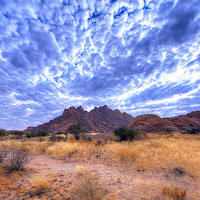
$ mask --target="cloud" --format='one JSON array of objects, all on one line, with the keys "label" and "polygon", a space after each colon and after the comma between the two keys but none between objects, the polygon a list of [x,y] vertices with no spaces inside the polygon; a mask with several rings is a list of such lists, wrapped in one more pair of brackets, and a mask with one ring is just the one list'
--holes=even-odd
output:
[{"label": "cloud", "polygon": [[24,129],[28,126],[34,126],[46,122],[62,113],[63,108],[82,105],[86,109],[106,104],[111,108],[126,111],[135,116],[139,114],[154,113],[163,116],[172,116],[200,109],[199,102],[200,71],[199,67],[200,59],[199,47],[200,43],[200,9],[198,5],[198,0],[168,0],[164,1],[99,0],[90,1],[86,0],[51,0],[23,1],[1,0],[0,5],[0,105],[1,112],[0,127],[8,129]]}]

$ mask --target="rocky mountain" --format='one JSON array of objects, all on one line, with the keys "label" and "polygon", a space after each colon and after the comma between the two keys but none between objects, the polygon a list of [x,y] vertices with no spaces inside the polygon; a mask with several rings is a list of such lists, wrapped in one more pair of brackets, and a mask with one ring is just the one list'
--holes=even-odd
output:
[{"label": "rocky mountain", "polygon": [[132,120],[130,124],[127,126],[135,130],[143,131],[148,132],[160,132],[168,130],[170,130],[173,132],[185,132],[193,129],[200,130],[200,111],[195,111],[185,115],[181,115],[176,117],[166,118],[160,118],[159,116],[155,115],[149,114],[138,116]]},{"label": "rocky mountain", "polygon": [[80,105],[77,109],[74,107],[70,107],[69,109],[65,109],[62,115],[52,120],[51,120],[47,123],[45,123],[36,127],[29,127],[24,131],[29,132],[46,131],[54,133],[65,132],[70,125],[76,124],[80,122],[86,131],[91,132],[96,132],[101,133],[110,132],[117,128],[121,126],[126,126],[133,120],[132,116],[124,112],[122,113],[118,110],[113,110],[109,109],[107,105],[106,105],[99,107],[95,107],[94,109],[89,112],[85,111]]}]

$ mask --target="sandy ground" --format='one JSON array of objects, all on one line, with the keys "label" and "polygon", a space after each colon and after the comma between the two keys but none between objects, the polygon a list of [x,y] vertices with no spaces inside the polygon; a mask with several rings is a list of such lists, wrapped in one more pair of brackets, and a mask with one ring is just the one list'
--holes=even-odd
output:
[{"label": "sandy ground", "polygon": [[65,186],[65,181],[71,181],[71,186],[68,186],[69,197],[64,197],[58,196],[57,199],[75,199],[69,188],[73,186],[76,182],[78,178],[77,173],[77,166],[81,167],[92,172],[100,177],[101,182],[107,187],[110,192],[115,193],[117,197],[121,200],[125,200],[154,199],[166,199],[166,197],[162,195],[162,190],[165,186],[170,188],[175,187],[181,188],[186,190],[186,199],[192,200],[193,199],[197,200],[200,199],[200,187],[197,182],[194,178],[187,174],[183,175],[178,174],[171,171],[163,171],[165,170],[155,171],[150,170],[144,171],[137,171],[134,165],[130,166],[115,165],[99,162],[97,158],[91,161],[83,162],[68,160],[64,161],[50,158],[46,155],[32,155],[31,160],[27,167],[33,170],[37,173],[44,174],[50,173],[51,174],[58,177],[58,183],[56,184],[62,183],[60,186],[61,188]]}]

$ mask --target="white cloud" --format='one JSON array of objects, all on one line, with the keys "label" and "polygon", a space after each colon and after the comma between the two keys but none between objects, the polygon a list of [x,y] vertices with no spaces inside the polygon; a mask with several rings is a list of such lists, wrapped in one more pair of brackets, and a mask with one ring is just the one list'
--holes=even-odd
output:
[{"label": "white cloud", "polygon": [[4,118],[0,125],[7,127],[6,120],[11,118],[16,120],[11,127],[16,127],[18,123],[24,128],[34,121],[42,123],[51,118],[56,117],[61,110],[70,105],[76,106],[81,105],[87,109],[107,103],[110,107],[132,112],[134,115],[153,112],[165,116],[176,113],[188,112],[192,109],[199,109],[200,59],[199,49],[200,39],[199,16],[198,0],[183,1],[178,0],[174,1],[146,1],[146,8],[144,8],[144,1],[119,0],[115,1],[103,0],[94,1],[84,0],[70,1],[54,0],[52,1],[4,1],[0,6],[0,76],[0,104],[1,114]]}]

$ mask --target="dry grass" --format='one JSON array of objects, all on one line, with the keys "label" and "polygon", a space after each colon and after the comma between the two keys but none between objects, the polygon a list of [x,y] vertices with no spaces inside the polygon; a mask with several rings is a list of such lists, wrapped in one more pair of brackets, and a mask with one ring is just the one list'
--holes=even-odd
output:
[{"label": "dry grass", "polygon": [[[53,200],[53,194],[56,194],[60,197],[54,196],[58,199],[66,195],[70,196],[72,194],[67,192],[73,189],[73,194],[79,199],[91,200],[95,199],[110,200],[118,200],[118,197],[114,194],[108,194],[106,189],[102,184],[99,178],[92,174],[98,173],[98,169],[88,173],[84,166],[84,161],[97,162],[110,162],[117,166],[123,167],[126,162],[129,165],[134,164],[138,170],[159,170],[163,169],[171,171],[176,168],[181,169],[185,172],[182,176],[189,174],[195,177],[194,181],[199,180],[200,176],[200,169],[199,165],[200,161],[200,135],[161,135],[151,134],[144,140],[118,143],[113,141],[96,145],[95,141],[90,142],[84,141],[76,141],[72,138],[66,142],[57,142],[28,140],[12,140],[0,141],[0,150],[5,146],[12,147],[14,146],[19,149],[27,152],[39,154],[44,153],[54,158],[65,159],[71,159],[81,161],[77,168],[78,181],[74,181],[73,176],[66,179],[62,171],[59,176],[55,176],[51,178],[51,174],[45,177],[43,173],[42,176],[37,175],[30,179],[26,177],[23,178],[21,173],[14,173],[8,176],[4,174],[3,170],[0,166],[0,173],[5,175],[0,176],[0,198],[9,199],[11,194],[16,193],[15,197],[20,199],[23,195],[27,197],[30,192],[37,197],[39,195],[48,199],[48,194]],[[165,195],[165,197],[178,200],[182,200],[186,198],[186,191],[175,187],[183,187],[180,185],[162,185],[153,183],[146,183],[146,180],[142,180],[141,185],[142,190],[141,193],[142,195],[151,188],[152,192],[158,195]],[[123,179],[115,179],[116,185],[123,184]],[[191,181],[191,177],[181,177],[185,180]],[[187,189],[187,197],[191,196],[191,191]],[[24,180],[26,179],[25,183],[26,187],[24,185]],[[24,192],[28,190],[28,194]]]},{"label": "dry grass", "polygon": [[77,174],[79,175],[83,175],[87,173],[87,171],[83,165],[78,165],[76,166],[77,170]]},{"label": "dry grass", "polygon": [[30,182],[31,187],[30,191],[32,195],[40,195],[50,189],[51,184],[52,180],[48,177],[39,175],[37,175],[33,177]]},{"label": "dry grass", "polygon": [[[200,157],[200,149],[198,148],[200,145],[200,135],[180,135],[176,134],[172,135],[165,135],[149,134],[147,139],[138,141],[118,143],[116,142],[108,142],[107,144],[95,145],[95,141],[90,142],[82,141],[77,141],[71,140],[67,142],[57,142],[53,143],[49,141],[43,141],[41,142],[32,140],[22,141],[16,140],[12,140],[0,141],[0,148],[7,145],[11,147],[13,145],[22,150],[27,151],[33,153],[45,153],[49,154],[52,158],[67,159],[71,157],[81,161],[86,161],[92,158],[102,160],[112,161],[117,163],[122,162],[134,163],[138,170],[147,169],[157,170],[162,169],[166,169],[171,170],[175,168],[182,168],[187,173],[200,178],[200,171],[199,167]],[[72,156],[75,154],[77,156]]]},{"label": "dry grass", "polygon": [[134,141],[130,143],[129,142],[119,143],[114,143],[106,146],[106,151],[110,154],[110,158],[119,161],[124,160],[128,161],[132,161],[136,164],[138,169],[151,169],[155,170],[162,169],[172,169],[178,167],[184,169],[188,173],[193,175],[200,176],[199,161],[200,163],[200,148],[199,150],[200,140],[192,137],[189,139],[173,137],[165,138],[159,137],[161,138],[150,139],[142,141]]},{"label": "dry grass", "polygon": [[71,157],[72,155],[80,150],[79,144],[77,143],[71,143],[61,142],[57,142],[59,143],[54,143],[54,145],[48,147],[47,149],[47,153],[53,157],[54,158],[66,159],[67,157]]},{"label": "dry grass", "polygon": [[163,194],[169,197],[173,200],[185,200],[186,198],[186,190],[184,190],[180,188],[175,188],[177,187],[173,188],[168,188],[164,187],[162,191],[163,191]]},{"label": "dry grass", "polygon": [[105,195],[107,196],[102,199],[104,200],[119,200],[119,199],[115,193],[111,193],[107,195]]},{"label": "dry grass", "polygon": [[98,177],[94,175],[90,172],[89,171],[85,171],[84,173],[79,174],[79,178],[75,185],[73,189],[73,193],[76,198],[76,199],[93,200],[103,200],[106,195],[108,192],[101,182],[100,181],[99,177]]},{"label": "dry grass", "polygon": [[2,169],[2,166],[0,166],[1,167],[0,170],[1,175],[0,178],[0,199],[9,199],[9,198],[14,192],[17,199],[21,199],[25,194],[26,186],[21,182],[26,179],[27,175],[27,173],[23,172],[16,172],[9,174],[5,173],[7,172]]},{"label": "dry grass", "polygon": [[0,147],[8,146],[6,147],[10,148],[14,147],[16,148],[27,152],[36,153],[45,153],[46,149],[51,145],[52,145],[52,143],[48,141],[42,141],[42,142],[30,140],[7,140],[5,141],[0,141]]}]

